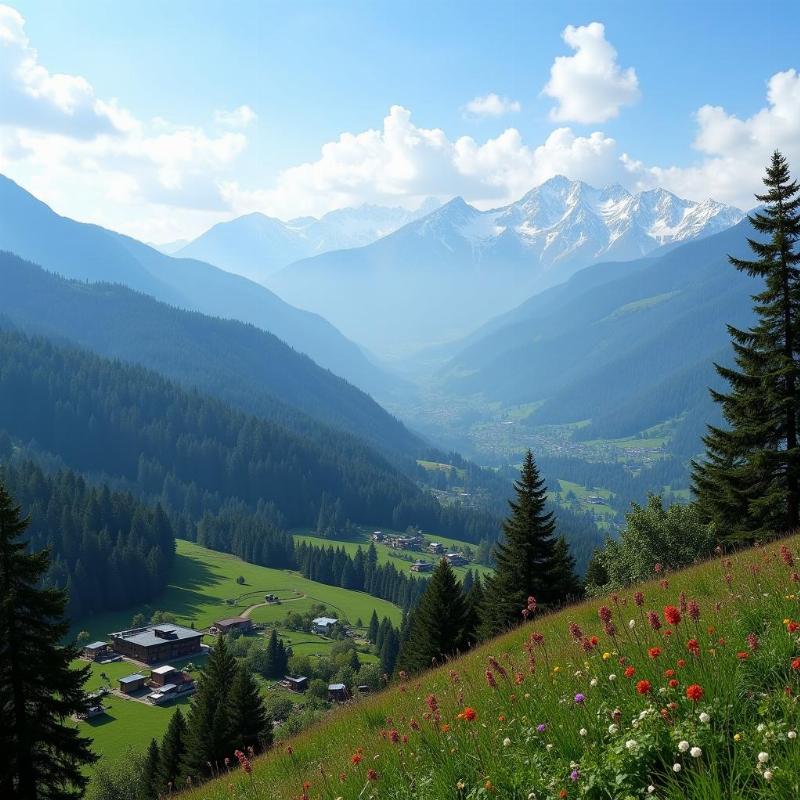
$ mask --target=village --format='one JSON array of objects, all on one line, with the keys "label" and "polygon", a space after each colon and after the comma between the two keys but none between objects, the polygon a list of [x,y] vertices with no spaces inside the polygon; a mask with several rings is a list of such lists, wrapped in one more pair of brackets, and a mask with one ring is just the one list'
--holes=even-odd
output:
[{"label": "village", "polygon": [[432,572],[437,560],[443,557],[451,567],[460,567],[468,565],[472,560],[465,553],[457,551],[449,551],[441,542],[429,541],[420,533],[393,534],[385,534],[381,531],[374,531],[370,537],[373,542],[382,544],[394,550],[409,551],[413,553],[426,553],[439,558],[437,559],[423,559],[419,557],[410,565],[410,571],[416,573],[427,573]]}]

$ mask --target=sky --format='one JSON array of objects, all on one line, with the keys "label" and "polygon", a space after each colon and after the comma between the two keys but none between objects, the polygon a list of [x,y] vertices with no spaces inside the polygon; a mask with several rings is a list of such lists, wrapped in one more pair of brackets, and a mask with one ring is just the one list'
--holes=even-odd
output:
[{"label": "sky", "polygon": [[155,242],[194,237],[218,221],[256,210],[284,220],[367,203],[415,208],[429,196],[442,200],[459,195],[482,209],[507,204],[556,173],[597,185],[619,183],[633,191],[661,186],[689,199],[713,199],[749,209],[768,156],[776,147],[800,161],[800,3],[775,0],[761,4],[731,0],[620,2],[486,2],[438,0],[293,2],[192,0],[20,0],[0,6],[0,170],[63,214]]}]

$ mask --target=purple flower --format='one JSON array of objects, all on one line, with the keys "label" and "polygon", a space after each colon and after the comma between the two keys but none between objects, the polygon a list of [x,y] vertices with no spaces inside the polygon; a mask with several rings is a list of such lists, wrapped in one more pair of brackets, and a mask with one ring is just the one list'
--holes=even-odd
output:
[{"label": "purple flower", "polygon": [[579,693],[575,695],[574,699],[575,703],[580,704],[582,704],[585,700],[585,695],[581,693]]},{"label": "purple flower", "polygon": [[543,733],[545,732],[547,727],[545,723],[540,723],[536,728],[539,733]]},{"label": "purple flower", "polygon": [[574,782],[578,781],[580,777],[580,773],[578,769],[574,769],[571,773],[570,777],[571,777],[572,781]]}]

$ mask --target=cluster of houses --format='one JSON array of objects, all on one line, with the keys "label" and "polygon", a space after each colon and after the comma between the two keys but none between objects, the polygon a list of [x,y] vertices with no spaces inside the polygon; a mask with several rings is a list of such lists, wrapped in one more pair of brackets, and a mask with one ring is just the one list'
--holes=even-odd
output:
[{"label": "cluster of houses", "polygon": [[[405,535],[385,534],[381,531],[375,531],[371,536],[372,541],[384,544],[390,548],[420,552],[425,552],[438,556],[444,557],[450,565],[455,567],[467,565],[470,561],[460,552],[448,552],[443,544],[436,542],[429,542],[421,535]],[[431,572],[434,566],[432,562],[419,559],[410,565],[411,572],[422,573]]]},{"label": "cluster of houses", "polygon": [[[329,702],[345,702],[350,699],[350,694],[347,686],[343,683],[329,683],[327,690],[327,694]],[[309,679],[305,676],[285,676],[280,685],[288,690],[299,693],[305,692],[309,686]],[[370,692],[370,687],[366,685],[358,686],[359,693],[366,694]]]},{"label": "cluster of houses", "polygon": [[415,535],[385,534],[380,531],[374,531],[371,537],[373,542],[381,543],[393,549],[420,551],[424,549],[426,541],[420,534]]},{"label": "cluster of houses", "polygon": [[[453,567],[467,565],[470,561],[462,554],[457,552],[443,553],[443,556],[448,563]],[[435,564],[432,562],[419,559],[410,565],[410,571],[417,573],[425,573],[432,572]],[[442,546],[437,544],[438,548]]]},{"label": "cluster of houses", "polygon": [[162,665],[151,670],[149,677],[137,672],[119,679],[119,689],[121,693],[128,695],[137,695],[147,691],[146,699],[156,705],[160,705],[180,697],[188,696],[195,691],[196,686],[192,676],[170,665]]}]

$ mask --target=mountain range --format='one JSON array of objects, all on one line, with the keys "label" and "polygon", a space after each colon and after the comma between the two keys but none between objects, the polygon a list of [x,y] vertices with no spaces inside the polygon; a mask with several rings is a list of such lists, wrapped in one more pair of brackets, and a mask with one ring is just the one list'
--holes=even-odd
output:
[{"label": "mountain range", "polygon": [[458,197],[431,213],[364,247],[333,251],[293,263],[270,277],[267,284],[288,302],[323,315],[351,338],[383,356],[402,356],[421,348],[463,337],[487,320],[514,307],[524,298],[567,279],[579,269],[602,262],[634,260],[657,250],[717,233],[740,221],[742,211],[710,200],[699,203],[682,199],[662,189],[632,194],[617,184],[600,189],[558,175],[537,187],[513,204],[482,212]]},{"label": "mountain range", "polygon": [[332,211],[318,219],[313,217],[296,218],[287,222],[256,212],[217,224],[196,239],[179,247],[173,242],[158,248],[172,255],[203,260],[263,284],[275,272],[297,260],[335,250],[348,249],[366,245],[433,211],[439,205],[435,200],[429,199],[413,212],[400,207],[387,207],[365,204],[357,208],[345,208]]},{"label": "mountain range", "polygon": [[92,224],[80,223],[60,215],[9,179],[0,175],[0,247],[65,277],[86,281],[121,284],[177,307],[227,319],[236,319],[272,333],[298,351],[306,354],[319,364],[363,389],[372,391],[392,381],[364,355],[361,349],[320,316],[294,308],[265,287],[200,260],[170,257],[134,239]]}]

